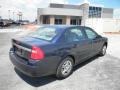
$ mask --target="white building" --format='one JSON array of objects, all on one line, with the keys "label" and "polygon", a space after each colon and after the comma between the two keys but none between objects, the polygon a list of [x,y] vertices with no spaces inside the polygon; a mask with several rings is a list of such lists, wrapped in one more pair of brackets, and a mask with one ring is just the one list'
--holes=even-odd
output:
[{"label": "white building", "polygon": [[60,24],[75,25],[83,25],[87,22],[84,22],[89,18],[113,18],[113,9],[111,8],[106,8],[98,6],[93,6],[89,5],[89,2],[88,4],[87,0],[85,0],[85,2],[84,3],[80,5],[76,5],[62,4],[57,4],[51,3],[48,8],[38,8],[37,13],[37,18],[38,24]]},{"label": "white building", "polygon": [[50,24],[52,25],[57,24],[62,25],[60,24],[73,25],[83,25],[88,26],[92,28],[98,32],[98,33],[109,32],[119,32],[120,30],[120,20],[118,19],[113,19],[113,9],[111,8],[106,8],[102,6],[96,5],[90,5],[88,1],[86,0],[85,1],[83,4],[79,5],[60,4],[57,4],[51,3],[48,8],[38,8],[37,13],[37,23],[42,25],[45,24]]}]

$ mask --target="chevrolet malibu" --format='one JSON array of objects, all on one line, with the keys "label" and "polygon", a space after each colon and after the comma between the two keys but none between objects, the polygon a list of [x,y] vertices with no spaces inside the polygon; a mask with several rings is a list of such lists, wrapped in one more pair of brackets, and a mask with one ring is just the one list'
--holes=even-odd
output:
[{"label": "chevrolet malibu", "polygon": [[30,33],[25,36],[13,39],[12,40],[12,48],[11,48],[9,53],[10,59],[15,66],[17,70],[18,70],[24,74],[33,77],[39,77],[49,75],[56,75],[57,78],[65,78],[69,76],[72,72],[73,71],[73,67],[82,62],[94,56],[100,54],[98,55],[104,56],[106,52],[107,46],[108,45],[107,38],[101,36],[96,33],[95,31],[88,27],[82,26],[43,26],[32,32]]}]

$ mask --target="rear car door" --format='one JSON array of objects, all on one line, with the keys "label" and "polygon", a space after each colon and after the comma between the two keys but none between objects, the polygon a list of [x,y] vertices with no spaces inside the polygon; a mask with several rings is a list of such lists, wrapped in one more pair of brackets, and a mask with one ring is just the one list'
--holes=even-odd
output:
[{"label": "rear car door", "polygon": [[85,32],[88,38],[88,41],[89,39],[92,43],[92,52],[91,52],[93,55],[99,53],[100,49],[101,50],[103,42],[102,43],[102,39],[100,35],[99,35],[94,31],[90,28],[86,27],[84,28],[85,30]]},{"label": "rear car door", "polygon": [[72,54],[73,52],[74,54],[76,59],[76,63],[81,62],[86,58],[89,57],[89,56],[91,52],[92,45],[90,41],[87,39],[86,39],[84,31],[83,33],[83,28],[81,27],[76,27],[72,28],[69,28],[69,30],[66,30],[65,34],[64,32],[65,40],[65,44],[72,49],[70,50]]}]

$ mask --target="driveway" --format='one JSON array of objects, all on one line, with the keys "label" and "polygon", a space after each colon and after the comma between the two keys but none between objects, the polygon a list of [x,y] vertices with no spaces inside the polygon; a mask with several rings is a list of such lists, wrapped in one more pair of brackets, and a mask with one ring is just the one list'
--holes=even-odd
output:
[{"label": "driveway", "polygon": [[107,35],[108,38],[109,36],[109,44],[108,48],[107,53],[104,57],[100,57],[96,56],[81,64],[76,67],[75,66],[74,72],[71,76],[64,80],[57,80],[54,76],[50,76],[38,78],[31,78],[27,76],[24,75],[15,69],[11,62],[10,62],[8,53],[11,46],[11,42],[10,42],[12,37],[16,37],[16,36],[21,33],[14,32],[11,32],[7,33],[0,33],[0,90],[120,90],[120,47],[119,49],[120,43],[120,35]]}]

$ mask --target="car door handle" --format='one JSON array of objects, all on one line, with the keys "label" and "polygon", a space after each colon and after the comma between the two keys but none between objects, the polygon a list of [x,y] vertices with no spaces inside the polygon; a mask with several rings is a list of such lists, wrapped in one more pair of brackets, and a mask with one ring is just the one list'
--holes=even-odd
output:
[{"label": "car door handle", "polygon": [[73,44],[73,48],[76,48],[78,45],[79,44]]},{"label": "car door handle", "polygon": [[98,40],[93,40],[93,43],[98,43],[100,41]]},{"label": "car door handle", "polygon": [[97,43],[98,41],[93,40],[95,41],[92,42]]}]

